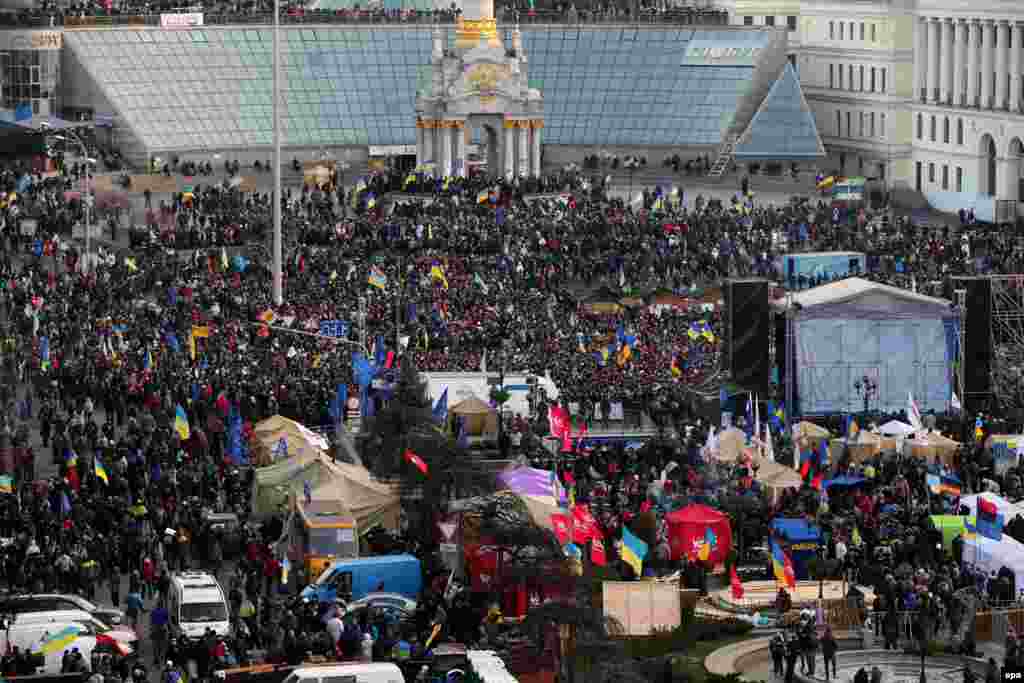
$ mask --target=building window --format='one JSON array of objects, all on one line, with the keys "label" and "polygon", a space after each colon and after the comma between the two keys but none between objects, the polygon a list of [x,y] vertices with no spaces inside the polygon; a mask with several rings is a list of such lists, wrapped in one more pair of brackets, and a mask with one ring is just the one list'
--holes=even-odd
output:
[{"label": "building window", "polygon": [[865,134],[865,112],[859,112],[859,136],[864,138]]},{"label": "building window", "polygon": [[792,32],[797,30],[797,18],[794,14],[786,17],[787,26],[788,30]]},{"label": "building window", "polygon": [[929,163],[928,168],[928,183],[934,183],[936,175],[935,170],[935,163]]},{"label": "building window", "polygon": [[887,69],[883,67],[881,70],[881,81],[880,92],[885,93],[886,91],[886,81]]},{"label": "building window", "polygon": [[844,39],[845,29],[845,23],[840,21],[839,26],[839,39],[842,40]]},{"label": "building window", "polygon": [[866,40],[865,39],[865,25],[864,23],[860,23],[859,28],[859,39],[862,41]]},{"label": "building window", "polygon": [[956,145],[964,145],[964,123],[962,119],[957,119],[957,124]]},{"label": "building window", "polygon": [[955,185],[956,192],[963,192],[963,169],[958,166],[955,170],[955,177],[956,187]]},{"label": "building window", "polygon": [[754,17],[752,16],[744,16],[743,19],[743,24],[746,26],[753,26],[754,24]]},{"label": "building window", "polygon": [[765,25],[767,26],[774,27],[775,25],[775,16],[765,16]]},{"label": "building window", "polygon": [[853,137],[852,120],[852,112],[846,112],[846,125],[847,137]]},{"label": "building window", "polygon": [[881,112],[880,117],[880,127],[879,125],[880,133],[879,137],[884,140],[886,136],[886,114]]},{"label": "building window", "polygon": [[923,115],[918,113],[917,118],[917,132],[916,136],[919,140],[923,139]]},{"label": "building window", "polygon": [[829,23],[829,38],[831,39],[835,39],[835,22],[831,21]]},{"label": "building window", "polygon": [[949,165],[943,165],[942,170],[942,190],[949,190]]},{"label": "building window", "polygon": [[836,111],[836,136],[841,137],[842,133],[842,115],[841,111]]},{"label": "building window", "polygon": [[877,28],[876,24],[871,24],[871,42],[877,42]]},{"label": "building window", "polygon": [[869,134],[871,138],[874,138],[876,134],[875,125],[875,113],[872,111],[869,115]]},{"label": "building window", "polygon": [[797,54],[791,54],[786,57],[795,70],[799,71],[798,67]]},{"label": "building window", "polygon": [[948,117],[944,117],[943,124],[943,141],[946,145],[950,143],[950,121]]},{"label": "building window", "polygon": [[935,142],[937,138],[937,119],[934,115],[930,117],[930,141]]},{"label": "building window", "polygon": [[845,71],[841,63],[838,67],[838,85],[839,89],[844,89],[844,75]]},{"label": "building window", "polygon": [[854,69],[853,65],[848,65],[848,86],[851,91],[855,89],[854,76]]},{"label": "building window", "polygon": [[870,73],[870,91],[875,93],[876,89],[876,68],[871,66]]},{"label": "building window", "polygon": [[860,90],[863,91],[865,90],[865,69],[862,64],[859,68],[859,82]]},{"label": "building window", "polygon": [[828,68],[828,86],[830,89],[834,88],[834,65],[829,63]]}]

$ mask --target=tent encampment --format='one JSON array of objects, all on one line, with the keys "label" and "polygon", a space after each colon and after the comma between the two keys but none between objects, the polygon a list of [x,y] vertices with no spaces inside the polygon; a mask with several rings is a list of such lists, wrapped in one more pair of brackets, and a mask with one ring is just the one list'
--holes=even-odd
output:
[{"label": "tent encampment", "polygon": [[960,497],[960,505],[967,508],[971,517],[977,514],[978,499],[982,499],[994,505],[998,514],[1003,515],[1004,524],[1009,522],[1015,517],[1024,513],[1024,505],[1016,504],[1002,497],[990,492],[984,492],[982,493],[968,495]]},{"label": "tent encampment", "polygon": [[456,404],[449,409],[449,414],[461,417],[464,421],[464,427],[467,434],[477,436],[485,434],[493,434],[497,432],[497,415],[495,410],[488,404],[475,397],[470,397]]},{"label": "tent encampment", "polygon": [[395,486],[374,480],[366,469],[360,466],[333,462],[325,455],[304,456],[300,454],[269,466],[256,469],[253,496],[253,515],[259,519],[288,512],[292,500],[296,497],[304,497],[307,481],[314,500],[336,500],[349,511],[363,533],[377,523],[389,530],[397,529],[400,504],[400,496]]},{"label": "tent encampment", "polygon": [[685,557],[693,559],[700,558],[701,545],[709,545],[706,561],[716,564],[724,561],[732,547],[732,533],[730,520],[724,513],[703,505],[693,504],[669,513],[665,517],[668,526],[671,556],[675,560]]},{"label": "tent encampment", "polygon": [[1016,587],[1024,586],[1024,544],[1003,533],[1001,541],[997,541],[979,534],[965,538],[963,550],[963,562],[972,564],[987,575],[995,574],[1004,566],[1014,573]]},{"label": "tent encampment", "polygon": [[906,438],[912,435],[915,431],[913,426],[897,420],[891,420],[880,427],[878,431],[883,435]]},{"label": "tent encampment", "polygon": [[803,481],[798,472],[792,468],[769,460],[762,460],[757,471],[756,479],[768,492],[773,502],[784,489],[793,488],[799,489],[802,485]]},{"label": "tent encampment", "polygon": [[291,457],[304,454],[311,455],[328,452],[331,446],[326,439],[302,424],[279,415],[275,415],[254,425],[251,443],[256,467],[263,467],[282,457]]},{"label": "tent encampment", "polygon": [[930,432],[905,441],[904,452],[919,458],[927,459],[931,463],[937,457],[948,466],[953,466],[955,454],[961,444],[936,432]]},{"label": "tent encampment", "polygon": [[744,454],[746,437],[743,431],[734,427],[725,430],[717,436],[718,448],[716,455],[717,458],[724,461],[736,461]]}]

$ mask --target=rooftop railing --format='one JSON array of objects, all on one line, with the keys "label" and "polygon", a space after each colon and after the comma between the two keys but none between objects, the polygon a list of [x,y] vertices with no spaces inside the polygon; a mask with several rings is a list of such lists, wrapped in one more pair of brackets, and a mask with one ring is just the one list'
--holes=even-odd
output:
[{"label": "rooftop railing", "polygon": [[[502,12],[497,19],[503,23],[518,22],[523,25],[711,25],[724,26],[728,24],[728,14],[724,10],[688,8],[668,11],[641,11],[632,15],[625,12],[571,11],[540,10],[525,12]],[[454,25],[457,16],[449,11],[383,10],[340,9],[336,10],[293,10],[281,13],[281,24],[288,25],[338,24],[345,25]],[[129,14],[75,15],[22,13],[0,15],[0,29],[37,28],[94,29],[101,28],[156,27],[161,26],[161,14]],[[273,14],[260,12],[224,13],[203,12],[203,26],[268,25],[273,24]]]}]

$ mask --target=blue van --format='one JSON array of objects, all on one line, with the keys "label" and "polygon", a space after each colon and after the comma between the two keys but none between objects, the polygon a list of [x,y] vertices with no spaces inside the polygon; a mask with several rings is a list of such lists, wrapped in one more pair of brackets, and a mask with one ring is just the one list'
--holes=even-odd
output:
[{"label": "blue van", "polygon": [[308,586],[302,590],[302,598],[313,599],[325,591],[332,592],[339,597],[348,596],[351,601],[359,600],[370,593],[383,592],[399,594],[415,601],[419,596],[422,586],[422,570],[420,560],[411,555],[401,554],[339,560],[334,562],[323,571],[314,584]]}]

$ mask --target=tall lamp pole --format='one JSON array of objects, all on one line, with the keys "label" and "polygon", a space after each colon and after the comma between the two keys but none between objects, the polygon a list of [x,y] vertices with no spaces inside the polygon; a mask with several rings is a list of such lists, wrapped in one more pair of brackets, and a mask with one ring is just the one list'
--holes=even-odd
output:
[{"label": "tall lamp pole", "polygon": [[272,279],[272,296],[274,304],[279,306],[283,304],[282,243],[282,189],[280,107],[280,0],[274,0],[273,48],[273,153],[274,173],[273,212]]},{"label": "tall lamp pole", "polygon": [[[58,141],[75,143],[79,148],[86,165],[86,169],[84,178],[85,190],[83,194],[83,201],[85,205],[85,249],[84,272],[91,273],[91,222],[92,208],[95,198],[94,189],[90,180],[91,165],[95,160],[89,158],[87,147],[82,139],[73,131],[69,130],[62,134],[53,136]],[[46,132],[48,126],[44,126],[42,131]]]}]

